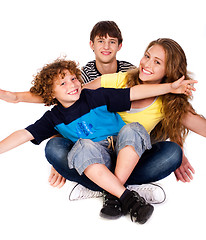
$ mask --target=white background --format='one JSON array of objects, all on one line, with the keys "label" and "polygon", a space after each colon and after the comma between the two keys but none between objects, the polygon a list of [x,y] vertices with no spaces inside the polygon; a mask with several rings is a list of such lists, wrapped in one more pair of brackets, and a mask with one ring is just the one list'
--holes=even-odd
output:
[{"label": "white background", "polygon": [[[0,88],[15,91],[27,91],[31,86],[32,76],[45,64],[63,55],[67,55],[67,59],[76,60],[82,66],[94,58],[93,52],[89,47],[89,34],[95,23],[101,20],[112,20],[116,22],[121,30],[124,38],[123,47],[116,57],[120,60],[126,60],[137,65],[145,49],[149,42],[160,37],[168,37],[174,39],[183,47],[188,59],[188,69],[194,73],[195,78],[199,81],[196,92],[192,103],[197,112],[206,116],[205,105],[205,85],[206,28],[205,5],[204,0],[188,1],[184,0],[162,1],[131,1],[105,1],[35,0],[28,1],[20,0],[9,0],[0,2],[0,70]],[[191,132],[187,139],[185,147],[186,154],[196,171],[193,181],[189,184],[177,183],[173,174],[161,182],[167,194],[167,200],[164,204],[157,206],[151,219],[145,225],[133,224],[127,216],[115,221],[104,220],[99,217],[99,211],[102,205],[102,199],[92,199],[72,202],[68,201],[68,194],[71,184],[67,183],[61,190],[50,187],[47,180],[49,175],[50,168],[44,156],[45,143],[38,146],[28,143],[0,156],[0,236],[1,240],[26,239],[68,239],[74,237],[78,239],[125,239],[128,235],[138,239],[193,239],[197,236],[205,237],[205,228],[204,218],[206,213],[205,196],[205,179],[206,159],[205,155],[206,139]],[[0,140],[12,132],[25,127],[35,121],[48,109],[42,105],[21,103],[17,104],[11,104],[0,101]]]}]

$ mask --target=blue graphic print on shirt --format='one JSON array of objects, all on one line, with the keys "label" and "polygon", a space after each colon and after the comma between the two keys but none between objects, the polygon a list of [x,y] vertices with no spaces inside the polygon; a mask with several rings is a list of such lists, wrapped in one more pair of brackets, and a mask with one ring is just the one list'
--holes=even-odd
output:
[{"label": "blue graphic print on shirt", "polygon": [[89,136],[89,134],[93,134],[94,132],[92,130],[93,126],[92,124],[88,124],[84,121],[80,122],[79,121],[76,128],[77,132],[77,136],[80,138],[85,138]]}]

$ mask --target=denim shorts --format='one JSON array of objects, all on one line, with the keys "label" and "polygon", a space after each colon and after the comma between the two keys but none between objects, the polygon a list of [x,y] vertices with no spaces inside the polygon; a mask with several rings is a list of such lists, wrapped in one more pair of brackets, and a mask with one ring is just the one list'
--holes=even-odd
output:
[{"label": "denim shorts", "polygon": [[107,139],[98,142],[94,142],[88,139],[79,139],[74,145],[71,150],[68,154],[68,165],[70,169],[75,168],[80,175],[82,175],[84,171],[89,165],[98,163],[103,164],[109,169],[113,168],[112,167],[112,154],[114,154],[114,151],[118,154],[121,149],[128,145],[133,146],[135,150],[139,157],[140,157],[146,149],[150,149],[151,147],[150,137],[143,126],[138,123],[131,123],[124,126],[120,131],[117,137],[113,136],[114,140],[115,149],[113,150],[110,146],[110,141]]},{"label": "denim shorts", "polygon": [[133,122],[133,123],[128,124],[123,127],[122,128],[119,133],[117,137],[117,140],[115,146],[116,152],[118,156],[119,151],[126,146],[133,146],[134,150],[135,150],[139,157],[141,157],[145,150],[150,149],[152,148],[150,138],[150,136],[142,125],[137,122]]},{"label": "denim shorts", "polygon": [[110,170],[112,164],[111,159],[111,155],[114,151],[110,148],[108,148],[110,142],[106,139],[102,141],[96,142],[91,141],[93,140],[87,139],[79,139],[74,145],[68,154],[68,165],[70,169],[75,168],[80,175],[82,175],[84,171],[89,165],[97,163],[103,164],[107,166]]}]

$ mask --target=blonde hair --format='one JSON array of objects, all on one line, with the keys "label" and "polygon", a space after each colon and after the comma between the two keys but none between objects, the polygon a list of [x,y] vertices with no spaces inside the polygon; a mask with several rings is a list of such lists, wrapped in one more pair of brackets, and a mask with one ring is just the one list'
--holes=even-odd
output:
[{"label": "blonde hair", "polygon": [[[190,112],[196,114],[188,100],[192,98],[182,94],[176,95],[171,93],[161,96],[163,106],[162,107],[162,112],[164,115],[163,119],[154,129],[150,136],[156,140],[165,140],[169,137],[171,141],[177,142],[181,147],[187,135],[189,130],[181,123],[186,113]],[[187,70],[187,60],[184,52],[180,45],[172,39],[165,38],[161,38],[151,42],[147,47],[145,52],[154,45],[158,45],[162,46],[165,52],[166,58],[166,66],[165,76],[162,80],[162,83],[170,83],[175,81],[184,75],[186,79],[191,79],[189,72]],[[127,82],[128,88],[137,84],[142,84],[142,82],[139,78],[139,70],[137,67],[136,69],[130,70],[127,75]]]}]

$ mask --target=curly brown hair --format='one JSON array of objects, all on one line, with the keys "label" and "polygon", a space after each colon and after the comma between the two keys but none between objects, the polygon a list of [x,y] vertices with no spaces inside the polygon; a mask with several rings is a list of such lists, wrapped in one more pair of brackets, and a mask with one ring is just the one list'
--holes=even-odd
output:
[{"label": "curly brown hair", "polygon": [[[169,93],[168,94],[161,96],[163,106],[162,107],[162,111],[164,115],[163,119],[154,129],[151,133],[151,137],[156,140],[165,140],[169,137],[171,141],[177,142],[181,147],[187,135],[189,130],[182,124],[182,120],[186,113],[190,112],[196,114],[195,110],[194,110],[189,102],[189,100],[192,98],[182,94],[177,95]],[[184,75],[186,79],[191,79],[189,72],[187,70],[187,60],[184,52],[180,45],[172,39],[165,38],[161,38],[151,42],[147,47],[145,52],[155,44],[162,46],[165,52],[166,56],[166,71],[165,76],[162,80],[162,83],[170,83],[175,81]],[[142,83],[139,77],[139,69],[137,68],[128,72],[127,77],[127,86],[130,87]]]},{"label": "curly brown hair", "polygon": [[76,75],[77,78],[83,86],[83,82],[81,76],[81,71],[77,66],[77,64],[73,61],[71,61],[63,59],[56,59],[54,62],[46,65],[34,76],[34,80],[32,81],[33,87],[31,87],[30,92],[39,96],[41,96],[46,106],[54,105],[58,103],[58,100],[54,98],[53,90],[53,86],[54,82],[55,81],[60,77],[63,79],[65,76],[65,70],[67,70],[72,74]]}]

